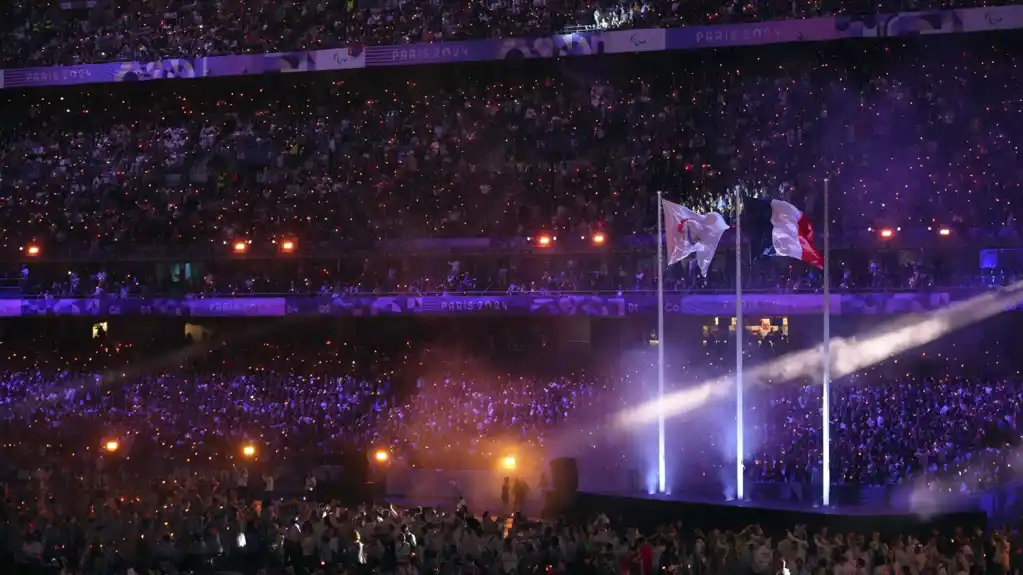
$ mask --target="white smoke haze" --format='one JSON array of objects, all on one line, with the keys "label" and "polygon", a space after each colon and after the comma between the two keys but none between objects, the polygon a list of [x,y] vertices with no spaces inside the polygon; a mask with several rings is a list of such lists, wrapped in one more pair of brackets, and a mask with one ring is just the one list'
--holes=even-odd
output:
[{"label": "white smoke haze", "polygon": [[988,460],[988,456],[998,459],[999,465],[1005,465],[1010,468],[1020,468],[1023,464],[1023,448],[1015,448],[1007,453],[995,454],[983,449],[971,453],[972,461],[954,476],[938,479],[918,477],[910,482],[912,487],[907,505],[916,514],[927,517],[961,510],[967,502],[975,497],[972,493],[983,491],[983,487],[980,483],[980,478],[988,475],[987,471],[993,467],[993,462]]},{"label": "white smoke haze", "polygon": [[[1023,281],[1010,286],[975,297],[923,316],[916,316],[894,320],[861,336],[850,338],[835,338],[830,341],[831,378],[835,380],[879,363],[904,352],[929,343],[974,323],[979,322],[1019,306],[1023,301]],[[617,423],[623,428],[649,424],[661,417],[670,418],[691,412],[706,405],[733,397],[736,379],[730,375],[711,379],[667,395],[660,401],[656,400],[618,412]],[[823,345],[790,354],[776,360],[743,372],[744,386],[761,385],[778,385],[800,378],[811,378],[816,381],[821,381],[825,354]]]},{"label": "white smoke haze", "polygon": [[[575,411],[569,420],[545,440],[544,449],[546,457],[570,457],[578,459],[582,491],[612,493],[644,491],[651,494],[657,491],[658,455],[657,420],[626,427],[618,425],[617,414],[630,406],[642,405],[657,399],[657,360],[656,345],[629,351],[618,357],[597,402],[589,408]],[[705,404],[703,408],[666,422],[665,434],[669,448],[666,459],[666,484],[669,494],[675,489],[697,499],[715,500],[735,495],[736,412],[734,402],[723,401]],[[721,359],[720,348],[673,346],[668,342],[665,366],[667,374],[666,393],[681,391],[672,385],[677,381],[706,378],[735,369],[727,357],[734,355],[730,351]],[[760,445],[762,411],[751,410],[744,416],[745,438],[752,445]]]}]

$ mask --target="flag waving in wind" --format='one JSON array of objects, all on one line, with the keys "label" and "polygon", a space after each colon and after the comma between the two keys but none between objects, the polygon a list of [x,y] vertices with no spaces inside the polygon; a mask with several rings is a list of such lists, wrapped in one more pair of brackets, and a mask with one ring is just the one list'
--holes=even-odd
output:
[{"label": "flag waving in wind", "polygon": [[703,276],[706,276],[722,235],[728,227],[720,213],[714,212],[699,214],[675,203],[662,199],[662,205],[668,254],[668,266],[680,261],[694,253]]},{"label": "flag waving in wind", "polygon": [[751,248],[765,255],[774,255],[794,258],[819,268],[823,267],[823,257],[814,245],[814,228],[808,217],[792,204],[782,200],[748,199],[744,201],[744,210],[751,225]]}]

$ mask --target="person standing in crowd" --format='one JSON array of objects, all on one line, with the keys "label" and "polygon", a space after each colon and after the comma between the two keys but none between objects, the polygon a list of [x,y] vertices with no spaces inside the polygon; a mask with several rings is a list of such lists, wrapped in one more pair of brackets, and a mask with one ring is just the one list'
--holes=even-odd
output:
[{"label": "person standing in crowd", "polygon": [[1006,534],[995,530],[992,536],[994,547],[993,561],[994,571],[994,575],[1007,575],[1011,566],[1011,543]]},{"label": "person standing in crowd", "polygon": [[270,497],[273,495],[275,488],[275,478],[273,472],[268,470],[262,475],[264,486],[264,495]]},{"label": "person standing in crowd", "polygon": [[520,512],[525,509],[530,488],[524,480],[520,478],[516,478],[513,487],[513,511]]},{"label": "person standing in crowd", "polygon": [[501,489],[501,494],[500,496],[503,509],[506,514],[512,511],[510,504],[511,490],[511,478],[506,476],[503,481]]}]

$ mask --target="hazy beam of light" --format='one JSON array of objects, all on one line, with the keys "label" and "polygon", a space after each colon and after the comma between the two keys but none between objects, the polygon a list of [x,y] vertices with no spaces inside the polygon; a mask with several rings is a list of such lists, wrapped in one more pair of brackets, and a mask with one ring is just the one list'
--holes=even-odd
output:
[{"label": "hazy beam of light", "polygon": [[[972,452],[978,456],[960,470],[958,474],[929,479],[925,473],[915,478],[911,477],[907,483],[911,486],[911,491],[908,495],[908,500],[904,503],[910,511],[924,517],[929,517],[942,513],[976,508],[977,498],[984,491],[975,480],[974,472],[979,470],[985,476],[984,449]],[[999,453],[1000,463],[1015,471],[1023,467],[1023,450],[1016,448]],[[1008,487],[1000,484],[986,490],[1003,490]],[[987,509],[998,513],[1001,509]],[[968,488],[965,492],[960,487],[964,485]]]},{"label": "hazy beam of light", "polygon": [[62,385],[58,388],[49,389],[44,395],[29,398],[22,402],[7,408],[13,411],[30,412],[46,405],[60,403],[76,396],[80,397],[88,393],[99,393],[107,389],[115,388],[127,381],[163,370],[176,367],[194,358],[202,356],[229,345],[240,345],[285,328],[292,324],[304,322],[304,318],[294,320],[288,319],[277,321],[246,333],[241,337],[229,341],[222,337],[215,337],[206,341],[190,345],[185,348],[139,363],[107,370],[103,373],[95,376],[79,377]]},{"label": "hazy beam of light", "polygon": [[[1018,282],[1007,287],[992,291],[927,314],[923,317],[915,316],[893,320],[863,335],[849,339],[833,338],[830,344],[831,379],[837,379],[881,362],[891,357],[931,342],[969,325],[992,317],[1023,303],[1023,282]],[[715,400],[730,398],[735,381],[734,376],[722,376],[665,396],[662,401],[653,401],[620,412],[616,417],[618,424],[626,426],[645,424],[663,417],[672,417],[686,413]],[[822,346],[793,353],[748,371],[744,375],[748,385],[781,383],[805,376],[817,377],[822,372],[823,350]]]}]

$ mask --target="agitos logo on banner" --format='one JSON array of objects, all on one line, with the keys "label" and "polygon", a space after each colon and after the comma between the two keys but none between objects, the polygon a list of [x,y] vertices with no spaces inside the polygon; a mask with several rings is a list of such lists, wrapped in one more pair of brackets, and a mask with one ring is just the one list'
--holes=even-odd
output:
[{"label": "agitos logo on banner", "polygon": [[331,70],[340,70],[364,68],[366,64],[365,60],[366,52],[362,45],[355,45],[342,48],[327,50],[323,50],[315,52],[315,64],[314,69],[318,71]]}]

